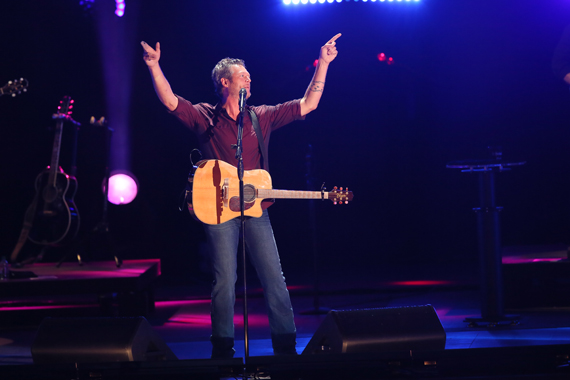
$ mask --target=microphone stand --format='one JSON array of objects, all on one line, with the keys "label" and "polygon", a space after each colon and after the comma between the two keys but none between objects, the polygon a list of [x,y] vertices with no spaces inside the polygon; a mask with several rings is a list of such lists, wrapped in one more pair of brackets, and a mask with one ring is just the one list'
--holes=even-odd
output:
[{"label": "microphone stand", "polygon": [[245,208],[244,199],[244,191],[243,174],[244,174],[242,150],[243,122],[243,117],[245,106],[245,95],[242,94],[242,90],[247,91],[243,88],[240,92],[240,111],[238,119],[238,129],[236,149],[236,159],[238,160],[237,169],[237,173],[239,181],[239,192],[241,217],[241,224],[242,252],[243,276],[243,296],[244,330],[244,349],[246,362],[249,356],[248,322],[247,291],[246,268],[246,255],[245,232],[245,217],[244,212]]}]

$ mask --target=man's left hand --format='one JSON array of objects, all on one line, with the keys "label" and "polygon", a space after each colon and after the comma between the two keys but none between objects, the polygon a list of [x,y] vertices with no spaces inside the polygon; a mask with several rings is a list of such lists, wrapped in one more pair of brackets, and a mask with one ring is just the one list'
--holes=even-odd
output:
[{"label": "man's left hand", "polygon": [[335,42],[341,35],[341,33],[339,33],[332,38],[323,46],[321,48],[319,59],[327,63],[329,63],[335,59],[338,54],[338,52],[336,48],[336,42]]}]

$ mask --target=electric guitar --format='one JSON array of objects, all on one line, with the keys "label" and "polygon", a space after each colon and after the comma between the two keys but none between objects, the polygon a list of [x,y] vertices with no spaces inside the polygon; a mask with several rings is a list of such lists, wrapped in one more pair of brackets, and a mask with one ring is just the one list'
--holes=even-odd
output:
[{"label": "electric guitar", "polygon": [[[189,210],[197,219],[207,224],[220,224],[237,217],[241,216],[239,192],[239,179],[237,175],[237,168],[221,160],[203,160],[197,163],[197,167],[192,180],[192,202],[188,204]],[[267,171],[260,169],[244,171],[243,181],[244,185],[244,215],[254,217],[260,217],[263,211],[261,204],[263,199],[329,199],[335,204],[346,204],[353,199],[352,191],[334,188],[332,192],[320,191],[300,191],[272,189],[272,183],[270,175]]]},{"label": "electric guitar", "polygon": [[50,166],[37,176],[35,184],[36,194],[29,212],[33,212],[33,220],[31,229],[28,238],[35,243],[45,245],[61,245],[74,238],[79,228],[79,214],[74,203],[73,198],[77,189],[77,182],[74,176],[67,175],[59,165],[59,158],[63,126],[64,121],[70,118],[73,101],[70,97],[65,96],[58,107],[58,112],[52,116],[56,121],[56,126]]},{"label": "electric guitar", "polygon": [[21,78],[19,79],[15,79],[17,80],[7,82],[4,86],[0,88],[0,96],[5,95],[10,95],[14,97],[22,92],[27,92],[28,82],[25,78]]}]

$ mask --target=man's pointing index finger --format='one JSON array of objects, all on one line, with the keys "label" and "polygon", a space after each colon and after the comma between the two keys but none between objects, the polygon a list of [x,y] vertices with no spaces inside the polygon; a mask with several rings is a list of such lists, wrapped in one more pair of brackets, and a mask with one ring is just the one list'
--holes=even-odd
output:
[{"label": "man's pointing index finger", "polygon": [[336,42],[335,41],[343,34],[339,33],[337,34],[326,43],[329,44]]}]

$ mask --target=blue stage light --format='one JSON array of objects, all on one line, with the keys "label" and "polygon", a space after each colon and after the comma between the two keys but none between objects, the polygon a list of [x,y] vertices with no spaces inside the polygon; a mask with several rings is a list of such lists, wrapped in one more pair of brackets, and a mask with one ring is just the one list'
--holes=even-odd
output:
[{"label": "blue stage light", "polygon": [[408,3],[413,2],[419,2],[422,0],[282,0],[284,5],[288,5],[293,4],[295,5],[300,4],[314,4],[318,3],[322,4],[326,2],[327,3],[342,3],[343,1],[350,2],[370,2],[391,2],[389,3],[396,2],[400,3],[404,2]]},{"label": "blue stage light", "polygon": [[91,9],[95,0],[80,0],[79,3],[84,9],[86,11],[91,11]]}]

